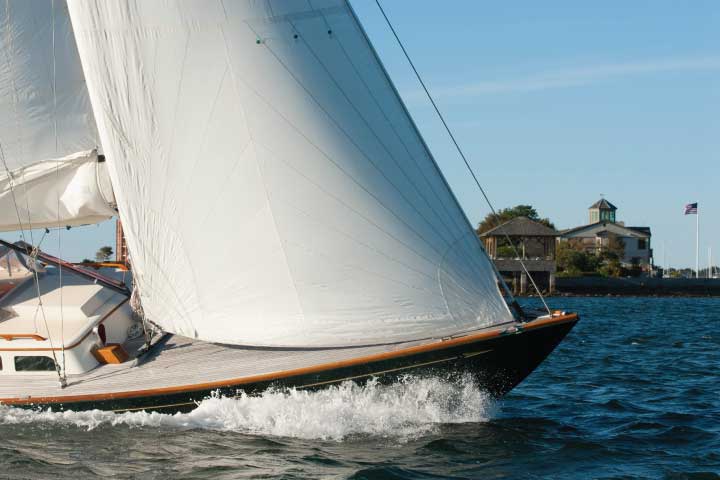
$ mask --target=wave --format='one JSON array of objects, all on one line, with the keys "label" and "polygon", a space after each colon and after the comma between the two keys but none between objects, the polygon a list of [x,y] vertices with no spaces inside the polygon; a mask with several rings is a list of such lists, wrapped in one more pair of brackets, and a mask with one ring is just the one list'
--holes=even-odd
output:
[{"label": "wave", "polygon": [[307,439],[341,440],[351,436],[366,435],[386,437],[413,437],[428,433],[442,424],[487,421],[493,409],[493,402],[469,376],[454,380],[407,376],[388,386],[372,380],[363,385],[348,381],[322,390],[272,389],[256,396],[242,394],[235,398],[213,396],[199,403],[196,409],[188,413],[165,414],[154,412],[136,412],[116,413],[98,410],[75,412],[76,411],[29,410],[10,407],[0,407],[0,425],[47,424],[77,427],[90,430],[103,426],[123,426],[149,428],[205,429]]}]

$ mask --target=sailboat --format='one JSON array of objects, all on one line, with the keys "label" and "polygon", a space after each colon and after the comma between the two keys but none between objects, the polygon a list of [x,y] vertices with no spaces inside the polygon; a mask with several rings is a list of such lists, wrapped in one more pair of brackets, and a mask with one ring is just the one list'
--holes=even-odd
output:
[{"label": "sailboat", "polygon": [[435,161],[348,1],[342,0],[167,1],[160,3],[137,0],[8,1],[0,35],[6,62],[0,70],[3,164],[0,230],[25,231],[91,224],[116,215],[122,220],[132,271],[76,266],[41,251],[40,240],[1,244],[28,265],[26,276],[0,297],[0,404],[37,408],[184,411],[213,394],[235,396],[274,387],[319,388],[349,380],[390,379],[407,374],[451,376],[469,373],[495,397],[507,393],[541,363],[579,320],[577,314],[560,311],[529,313],[512,299]]}]

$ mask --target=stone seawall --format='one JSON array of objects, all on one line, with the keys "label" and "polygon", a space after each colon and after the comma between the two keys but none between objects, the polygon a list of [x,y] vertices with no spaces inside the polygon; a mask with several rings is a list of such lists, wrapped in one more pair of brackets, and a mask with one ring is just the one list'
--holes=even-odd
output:
[{"label": "stone seawall", "polygon": [[613,278],[591,277],[557,277],[556,282],[556,290],[555,294],[560,295],[566,294],[573,295],[646,295],[651,296],[655,295],[672,296],[720,296],[720,279],[654,278]]}]

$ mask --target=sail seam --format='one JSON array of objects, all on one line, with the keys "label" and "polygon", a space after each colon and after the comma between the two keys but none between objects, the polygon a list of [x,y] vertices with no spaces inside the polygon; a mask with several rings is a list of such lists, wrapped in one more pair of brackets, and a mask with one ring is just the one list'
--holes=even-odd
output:
[{"label": "sail seam", "polygon": [[[410,151],[409,147],[392,122],[370,87],[347,51],[342,40],[342,36],[337,35],[333,36],[344,56],[363,85],[395,136],[403,147],[409,159],[413,161],[425,182],[431,190],[443,209],[446,216],[450,217],[456,228],[463,230],[466,227],[457,221],[456,215],[449,211],[446,204],[443,200],[433,184],[429,179],[415,157]],[[322,9],[318,9],[314,7],[311,0],[307,0],[310,7],[321,15],[327,27],[331,28],[328,20]],[[436,215],[441,218],[433,209]]]},{"label": "sail seam", "polygon": [[[417,210],[406,196],[397,187],[367,154],[338,123],[323,106],[321,102],[316,97],[310,93],[309,89],[302,83],[279,57],[274,50],[265,44],[266,47],[276,59],[319,108],[324,112],[327,117],[335,126],[350,142],[357,150],[393,188],[414,211],[429,225],[431,225],[423,215]],[[360,186],[374,199],[391,213],[412,232],[419,239],[429,247],[439,256],[441,256],[441,252],[437,247],[426,240],[424,236],[413,227],[396,212],[387,206],[374,194],[365,186]],[[440,237],[447,246],[448,242],[441,235]],[[359,183],[353,179],[357,183]]]},{"label": "sail seam", "polygon": [[[344,0],[347,8],[351,15],[355,18],[357,27],[360,31],[368,47],[373,54],[390,88],[394,91],[401,106],[406,113],[412,127],[416,133],[418,138],[426,151],[434,166],[435,170],[446,186],[457,207],[465,219],[466,227],[475,237],[487,264],[489,264],[494,271],[499,281],[505,285],[503,280],[492,261],[489,257],[482,242],[476,234],[471,222],[462,207],[457,197],[450,187],[448,182],[420,131],[417,125],[409,113],[409,111],[387,71],[377,52],[371,42],[365,30],[360,23],[354,10],[347,0]],[[503,301],[506,313],[512,315],[509,306]],[[502,299],[501,293],[498,287],[497,292]],[[505,287],[507,292],[512,296],[506,286]]]},{"label": "sail seam", "polygon": [[[427,242],[395,212],[387,206],[371,192],[350,175],[350,174],[310,139],[305,134],[280,112],[266,99],[243,81],[246,86],[280,116],[298,133],[305,138],[307,142],[315,148],[329,161],[334,165],[354,183],[369,195],[380,205],[399,220],[427,245],[434,250],[436,254],[440,257],[444,255]],[[380,227],[356,210],[348,206],[352,210],[362,217],[374,225],[382,231],[431,264],[437,266],[437,262],[429,258],[395,236]],[[274,51],[265,45],[278,62],[303,89],[307,92],[307,88],[299,82],[292,73],[277,56]],[[308,94],[330,119],[332,119],[326,111],[319,105],[317,100],[309,92]],[[464,281],[472,284],[464,273],[458,272],[459,276],[463,277]],[[241,79],[235,75],[233,70],[231,69],[232,74],[237,81]],[[248,25],[249,28],[257,35],[252,26]]]},{"label": "sail seam", "polygon": [[[490,201],[465,155],[431,94],[425,84],[393,26],[381,5],[379,0],[374,0],[378,7],[418,80],[454,145],[472,177],[487,203],[493,215],[497,218],[497,214],[493,205]],[[552,313],[534,279],[528,270],[521,257],[520,264],[524,272],[528,277],[548,313]],[[514,306],[522,318],[523,315],[522,309],[509,291],[508,292],[511,296]],[[505,236],[516,255],[519,257],[517,249],[506,233]],[[493,261],[493,266],[501,281],[506,288],[504,280],[500,277],[499,272]]]},{"label": "sail seam", "polygon": [[[433,230],[447,244],[441,258],[446,258],[448,252],[465,236],[461,233],[454,235],[453,230],[445,221],[443,216],[439,214],[428,200],[426,196],[421,193],[418,187],[378,135],[368,121],[361,113],[349,96],[342,88],[325,64],[321,60],[306,40],[303,37],[303,41],[316,59],[322,66],[335,85],[365,124],[405,177],[409,184],[413,186],[418,196],[423,199],[430,209],[435,218],[439,219],[445,228],[451,235],[450,241],[444,237],[420,211],[415,208],[415,210]],[[340,47],[358,77],[363,84],[378,108],[388,122],[408,154],[409,158],[420,173],[440,204],[445,207],[444,203],[428,180],[418,162],[408,149],[405,143],[399,135],[375,97],[342,46],[340,35],[332,35]],[[481,265],[477,261],[478,256],[468,254],[467,258],[472,265],[470,275],[482,275]],[[452,217],[455,228],[464,229],[457,224],[453,215],[444,208],[447,216]],[[312,8],[312,3],[308,0],[308,4]],[[323,14],[326,25],[329,25]],[[409,202],[413,207],[415,203]]]},{"label": "sail seam", "polygon": [[[421,218],[437,233],[437,231],[422,213],[418,211],[412,202],[410,202],[400,189],[389,179],[385,173],[360,147],[325,108],[322,104],[296,76],[280,58],[278,54],[264,41],[264,45],[278,62],[332,122],[336,127],[350,142],[358,151],[380,174],[418,215]],[[442,258],[452,244],[441,235],[437,235],[445,244],[445,253],[440,251],[432,244],[427,241],[413,226],[408,223],[396,212],[385,205],[378,197],[373,194],[365,186],[360,186],[381,205],[386,209],[435,252],[438,258]],[[473,284],[472,277],[467,277],[465,273],[461,273],[461,269],[457,269],[455,274],[464,277],[464,281]],[[349,176],[356,184],[361,185],[350,176]],[[437,262],[432,261],[435,266]],[[338,164],[331,160],[336,165]],[[248,25],[253,31],[252,27]]]},{"label": "sail seam", "polygon": [[[356,148],[378,171],[411,207],[413,202],[409,202],[405,196],[387,177],[382,171],[364,152],[349,135],[325,109],[322,105],[297,78],[292,72],[271,48],[265,42],[265,46],[270,52],[289,74],[315,103],[335,125],[338,130],[343,133]],[[325,156],[351,179],[355,183],[367,193],[404,225],[419,239],[435,252],[436,255],[441,258],[444,254],[438,250],[435,246],[430,243],[414,228],[409,224],[396,212],[385,205],[380,199],[364,186],[359,183],[326,154]],[[446,248],[449,244],[448,241],[440,237],[444,241]],[[429,223],[420,213],[416,211],[419,216]],[[464,275],[457,270],[458,275]],[[432,261],[430,262],[436,265],[436,262]],[[466,276],[465,281],[469,281]],[[473,283],[470,279],[469,283]]]},{"label": "sail seam", "polygon": [[[246,127],[248,132],[250,145],[247,147],[253,149],[254,153],[253,157],[262,183],[266,198],[269,211],[281,249],[288,275],[291,281],[302,320],[306,318],[305,310],[301,299],[293,270],[291,266],[277,220],[273,210],[270,195],[265,179],[265,175],[257,154],[257,150],[253,133],[247,118],[247,114],[240,100],[241,96],[236,84],[237,78],[235,74],[229,52],[230,50],[225,32],[224,26],[220,26],[226,57],[226,61],[229,68],[231,77],[235,80],[233,84],[239,107],[242,112]],[[229,22],[225,8],[224,1],[221,0],[221,5],[226,16],[226,23]]]},{"label": "sail seam", "polygon": [[[358,239],[336,227],[331,226],[330,224],[318,222],[322,227],[336,232],[359,245],[405,267],[420,275],[426,276],[430,279],[435,279],[426,273],[413,268],[402,261],[375,248],[370,245],[360,241]],[[359,212],[343,202],[319,185],[313,182],[305,175],[301,171],[279,157],[274,157],[301,176],[313,185],[322,191],[342,205],[358,215],[382,232],[388,234],[374,223],[362,216]],[[314,219],[311,214],[292,205],[295,210],[308,218]],[[383,277],[405,285],[403,282],[387,277]],[[421,290],[431,292],[425,288]],[[268,147],[263,145],[263,147],[269,150]],[[378,275],[375,272],[370,272]]]},{"label": "sail seam", "polygon": [[[212,119],[214,116],[223,86],[229,68],[227,64],[218,83],[218,88],[214,97],[212,106],[208,114],[207,120],[205,123],[205,129],[203,130],[203,134],[198,144],[197,153],[192,167],[189,171],[188,178],[184,189],[189,189],[192,183],[196,169],[197,169],[202,151],[206,144],[208,133]],[[183,209],[184,205],[179,208]],[[186,203],[189,200],[185,200]]]},{"label": "sail seam", "polygon": [[[414,181],[413,181],[397,159],[357,107],[339,83],[325,63],[322,61],[304,36],[300,36],[304,44],[338,90],[365,125],[379,144],[403,175],[408,184],[412,186],[417,196],[423,200],[429,208],[432,213],[445,227],[448,232],[452,230],[447,227],[443,218],[437,213],[428,200],[426,196],[422,195]],[[414,203],[401,194],[408,204],[412,205],[414,209],[431,229],[447,244],[452,244],[452,239],[448,240],[425,216],[422,212],[415,207]],[[363,156],[374,164],[370,159],[368,155],[363,152]],[[293,22],[289,22],[293,29],[297,30]],[[382,173],[388,182],[392,183],[386,175]],[[399,192],[401,191],[393,183],[394,188]],[[379,167],[375,168],[380,171]]]},{"label": "sail seam", "polygon": [[[178,129],[176,128],[178,109],[179,104],[180,106],[180,97],[183,87],[183,82],[185,75],[185,71],[190,41],[191,33],[188,28],[184,50],[182,63],[174,105],[172,127],[172,131],[170,141],[171,149],[168,153],[168,158],[173,158],[175,144],[175,135]],[[170,182],[165,182],[165,188],[163,188],[162,195],[159,205],[161,211],[166,205],[166,200],[169,187],[167,186]],[[168,178],[170,174],[170,167],[173,162],[167,162],[164,178]]]}]

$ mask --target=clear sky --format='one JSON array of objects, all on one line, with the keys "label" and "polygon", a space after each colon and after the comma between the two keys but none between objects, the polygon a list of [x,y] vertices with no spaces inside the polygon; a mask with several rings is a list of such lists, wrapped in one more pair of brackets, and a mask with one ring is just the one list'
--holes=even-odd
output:
[{"label": "clear sky", "polygon": [[[528,203],[553,220],[559,229],[587,223],[587,207],[603,195],[618,207],[618,219],[629,225],[651,226],[656,264],[663,264],[665,244],[670,266],[695,266],[695,217],[682,215],[685,203],[699,201],[701,234],[701,267],[707,264],[707,248],[711,246],[720,265],[720,1],[605,1],[495,2],[472,0],[381,0],[386,11],[497,208]],[[356,0],[352,2],[470,218],[476,222],[489,212],[439,124],[381,17],[374,0]]]},{"label": "clear sky", "polygon": [[[385,0],[381,1],[497,208],[530,203],[562,229],[587,223],[587,207],[603,195],[618,207],[618,219],[629,225],[651,226],[656,264],[663,264],[666,246],[670,266],[695,266],[695,217],[682,215],[685,203],[699,201],[701,216],[701,267],[706,265],[709,245],[720,262],[720,2],[714,0],[686,2],[654,0],[587,2],[566,1],[536,2],[494,2],[474,0]],[[351,1],[469,217],[475,224],[489,211],[422,93],[373,0]],[[62,254],[72,261],[92,256],[100,245],[114,245],[114,224],[107,222],[99,226],[85,227],[62,233]],[[43,248],[57,254],[57,233],[44,241]]]}]

